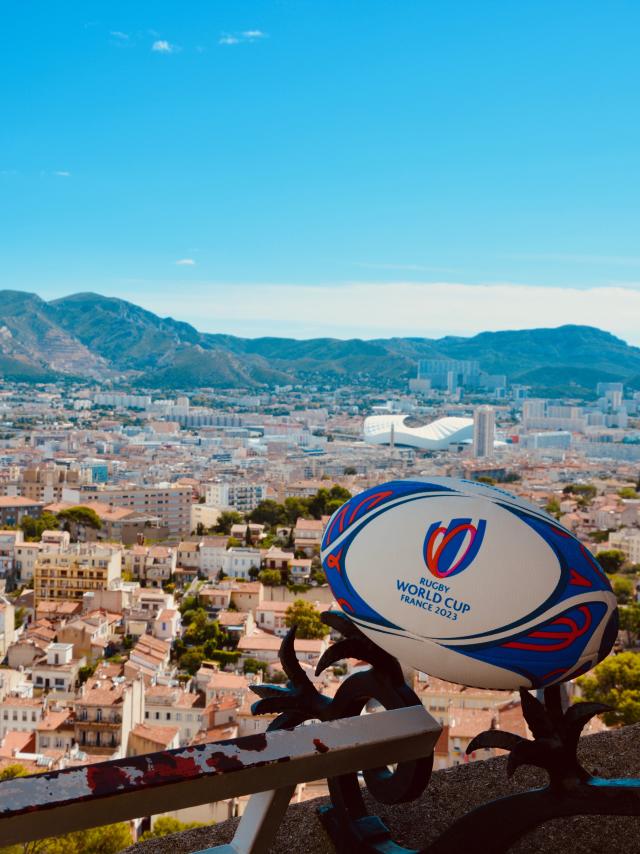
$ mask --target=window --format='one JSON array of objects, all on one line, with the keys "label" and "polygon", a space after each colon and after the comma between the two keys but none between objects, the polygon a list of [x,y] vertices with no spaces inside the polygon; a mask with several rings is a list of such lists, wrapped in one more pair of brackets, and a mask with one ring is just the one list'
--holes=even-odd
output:
[{"label": "window", "polygon": [[147,711],[145,711],[145,719],[149,720],[149,712]]},{"label": "window", "polygon": [[171,720],[171,714],[172,713],[168,712],[166,714],[166,720]]},{"label": "window", "polygon": [[161,713],[157,712],[155,714],[155,719],[158,720],[160,719],[160,714]]}]

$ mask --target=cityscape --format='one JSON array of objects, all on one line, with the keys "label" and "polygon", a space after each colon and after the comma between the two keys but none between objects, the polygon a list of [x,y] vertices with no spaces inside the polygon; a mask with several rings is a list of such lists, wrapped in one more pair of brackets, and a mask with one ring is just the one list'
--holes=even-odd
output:
[{"label": "cityscape", "polygon": [[[300,382],[281,387],[178,390],[172,393],[72,377],[60,382],[3,382],[0,394],[0,532],[1,632],[0,772],[39,773],[182,746],[264,732],[275,715],[251,715],[251,684],[287,681],[277,654],[290,625],[297,623],[296,655],[310,675],[334,637],[319,617],[336,605],[320,564],[320,545],[330,514],[349,497],[386,480],[448,476],[498,485],[553,515],[596,556],[609,574],[623,614],[616,653],[633,655],[640,631],[640,392],[620,381],[599,382],[589,398],[538,398],[531,387],[485,371],[478,360],[432,359],[416,361],[413,377],[376,389],[373,381],[358,375],[325,385]],[[445,768],[502,753],[498,748],[464,753],[473,736],[484,728],[514,729],[520,704],[517,693],[466,688],[415,671],[411,682],[424,706],[444,728],[435,748],[435,768]],[[233,799],[171,814],[174,823],[222,821],[243,812],[244,800]],[[316,678],[328,697],[361,663],[349,659]],[[298,801],[319,796],[326,788],[321,783],[299,786]],[[609,716],[609,726],[636,720],[633,711]],[[607,723],[595,718],[592,727],[606,729]],[[569,688],[580,693],[580,679]]]},{"label": "cityscape", "polygon": [[3,120],[0,131],[0,854],[506,854],[640,852],[640,322],[638,44],[640,4],[405,0],[218,0],[57,3],[34,0],[6,8],[2,23]]}]

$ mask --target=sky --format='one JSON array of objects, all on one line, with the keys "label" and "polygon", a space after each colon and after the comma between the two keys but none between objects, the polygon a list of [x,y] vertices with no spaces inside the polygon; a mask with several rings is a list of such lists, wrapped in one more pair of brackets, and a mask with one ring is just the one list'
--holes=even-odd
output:
[{"label": "sky", "polygon": [[0,287],[37,292],[46,300],[83,290],[129,299],[154,311],[190,322],[203,331],[302,337],[473,334],[483,330],[581,323],[596,325],[640,345],[640,58],[640,4],[635,0],[339,0],[64,0],[6,0],[0,34]]}]

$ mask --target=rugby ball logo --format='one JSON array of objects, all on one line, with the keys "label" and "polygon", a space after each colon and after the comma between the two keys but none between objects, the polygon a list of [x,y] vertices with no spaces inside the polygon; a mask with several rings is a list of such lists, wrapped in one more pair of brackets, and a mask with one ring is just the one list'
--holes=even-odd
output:
[{"label": "rugby ball logo", "polygon": [[475,526],[470,518],[455,518],[445,527],[440,521],[432,523],[427,532],[424,543],[423,552],[426,565],[432,575],[437,578],[447,578],[462,572],[469,567],[477,555],[482,544],[486,528],[486,520],[482,519]]}]

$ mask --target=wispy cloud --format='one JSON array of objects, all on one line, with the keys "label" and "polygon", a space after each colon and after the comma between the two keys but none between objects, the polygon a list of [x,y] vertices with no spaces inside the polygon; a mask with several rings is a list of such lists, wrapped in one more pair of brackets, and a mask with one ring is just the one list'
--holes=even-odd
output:
[{"label": "wispy cloud", "polygon": [[172,44],[166,40],[160,39],[153,42],[151,50],[155,52],[164,53],[173,53],[177,50],[177,46]]},{"label": "wispy cloud", "polygon": [[70,171],[64,170],[56,170],[51,173],[55,176],[60,177],[64,177],[66,178],[71,176],[71,175]]},{"label": "wispy cloud", "polygon": [[112,37],[122,41],[126,41],[129,40],[130,36],[128,34],[121,31],[110,31],[110,34]]},{"label": "wispy cloud", "polygon": [[222,34],[218,41],[219,44],[224,45],[235,45],[248,42],[254,42],[263,39],[268,38],[268,34],[258,29],[253,29],[235,33],[226,33]]},{"label": "wispy cloud", "polygon": [[194,266],[196,265],[196,261],[194,259],[190,258],[185,258],[175,261],[176,265],[183,266]]}]

